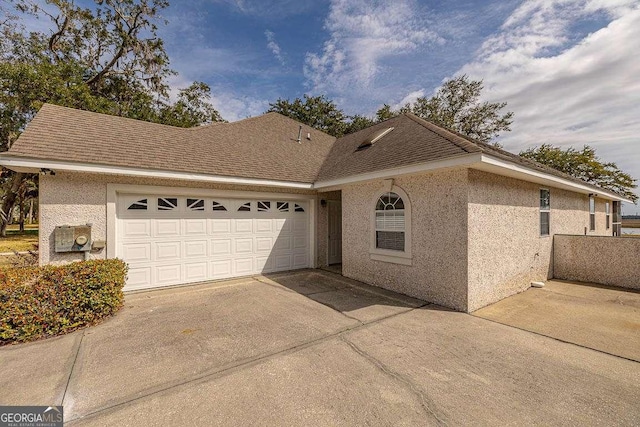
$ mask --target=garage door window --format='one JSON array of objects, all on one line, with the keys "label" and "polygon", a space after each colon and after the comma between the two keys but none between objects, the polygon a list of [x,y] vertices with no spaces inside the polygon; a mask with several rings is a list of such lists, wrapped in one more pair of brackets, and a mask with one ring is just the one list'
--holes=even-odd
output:
[{"label": "garage door window", "polygon": [[297,212],[305,212],[304,208],[298,204],[295,204],[295,207],[294,211]]},{"label": "garage door window", "polygon": [[258,212],[265,212],[269,211],[271,206],[271,202],[269,201],[258,201],[257,204],[257,208]]},{"label": "garage door window", "polygon": [[246,212],[251,211],[251,203],[249,202],[247,202],[243,204],[238,208],[239,213],[240,212]]},{"label": "garage door window", "polygon": [[177,198],[158,198],[157,200],[158,210],[161,211],[169,211],[177,209]]},{"label": "garage door window", "polygon": [[213,201],[212,203],[212,207],[213,211],[227,211],[226,207],[221,203],[216,201]]},{"label": "garage door window", "polygon": [[187,201],[187,205],[189,210],[194,211],[204,211],[205,209],[204,200],[202,199],[196,199],[188,198]]},{"label": "garage door window", "polygon": [[130,210],[147,210],[148,205],[147,200],[148,199],[141,199],[131,204],[127,209]]},{"label": "garage door window", "polygon": [[289,210],[289,203],[287,202],[277,202],[276,204],[278,212],[288,212]]}]

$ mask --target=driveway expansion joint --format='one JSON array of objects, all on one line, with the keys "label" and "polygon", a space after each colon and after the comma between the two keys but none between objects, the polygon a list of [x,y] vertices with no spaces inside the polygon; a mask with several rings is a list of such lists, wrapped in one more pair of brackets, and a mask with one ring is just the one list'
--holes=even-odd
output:
[{"label": "driveway expansion joint", "polygon": [[64,406],[65,401],[73,375],[78,359],[82,345],[85,335],[86,330],[87,329],[83,330],[79,340],[76,346],[75,353],[73,360],[66,383],[62,398],[61,405]]},{"label": "driveway expansion joint", "polygon": [[340,339],[343,335],[357,330],[361,328],[369,327],[382,322],[411,312],[432,304],[426,302],[421,305],[402,312],[395,313],[367,322],[363,322],[342,328],[333,333],[267,354],[259,355],[252,358],[243,359],[219,368],[202,372],[185,380],[166,384],[139,391],[134,396],[126,397],[117,401],[113,401],[101,407],[95,408],[84,414],[69,417],[66,421],[69,422],[79,421],[83,419],[89,419],[97,415],[128,404],[143,399],[177,388],[182,387],[212,379],[221,378],[236,372],[241,371],[280,357],[289,355],[324,342],[337,338]]}]

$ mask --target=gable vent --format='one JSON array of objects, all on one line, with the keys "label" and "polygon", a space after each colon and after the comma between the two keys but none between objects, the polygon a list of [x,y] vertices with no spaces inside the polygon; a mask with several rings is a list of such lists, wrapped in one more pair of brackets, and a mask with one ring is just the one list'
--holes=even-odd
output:
[{"label": "gable vent", "polygon": [[389,127],[391,128],[382,129],[372,135],[364,141],[357,147],[357,151],[359,151],[370,147],[376,142],[383,137],[389,133],[395,128],[393,127]]}]

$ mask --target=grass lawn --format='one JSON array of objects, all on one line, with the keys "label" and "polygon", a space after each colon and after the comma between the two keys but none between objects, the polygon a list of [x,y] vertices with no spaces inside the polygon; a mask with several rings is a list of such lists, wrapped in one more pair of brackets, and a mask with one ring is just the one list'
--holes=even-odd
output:
[{"label": "grass lawn", "polygon": [[0,237],[0,252],[25,251],[34,249],[33,245],[38,243],[38,224],[26,224],[24,233],[19,232],[19,226],[16,224],[12,224],[7,227],[7,237]]}]

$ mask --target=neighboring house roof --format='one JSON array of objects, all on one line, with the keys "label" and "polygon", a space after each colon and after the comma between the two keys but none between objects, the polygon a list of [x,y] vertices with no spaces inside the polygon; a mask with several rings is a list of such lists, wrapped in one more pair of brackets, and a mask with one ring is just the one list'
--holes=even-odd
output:
[{"label": "neighboring house roof", "polygon": [[[181,128],[45,104],[8,152],[2,155],[116,166],[264,179],[310,183],[314,182],[321,165],[336,139],[331,136],[303,124],[301,144],[297,142],[300,123],[277,113],[270,113],[232,123],[221,123],[193,128]],[[307,141],[307,133],[312,137]]]},{"label": "neighboring house roof", "polygon": [[[327,188],[342,182],[358,180],[426,170],[420,165],[430,165],[430,169],[462,165],[540,183],[546,183],[583,192],[601,192],[620,200],[627,199],[541,164],[443,128],[409,113],[398,116],[338,139],[277,113],[271,113],[231,123],[218,123],[192,128],[181,128],[45,104],[8,152],[1,154],[0,163],[13,167],[24,160],[68,162],[85,165],[101,165],[145,170],[197,174],[201,179],[214,177],[237,177],[258,180],[268,180],[273,184],[299,183],[307,187]],[[296,141],[302,125],[301,142]],[[186,179],[199,179],[187,174]]]}]

